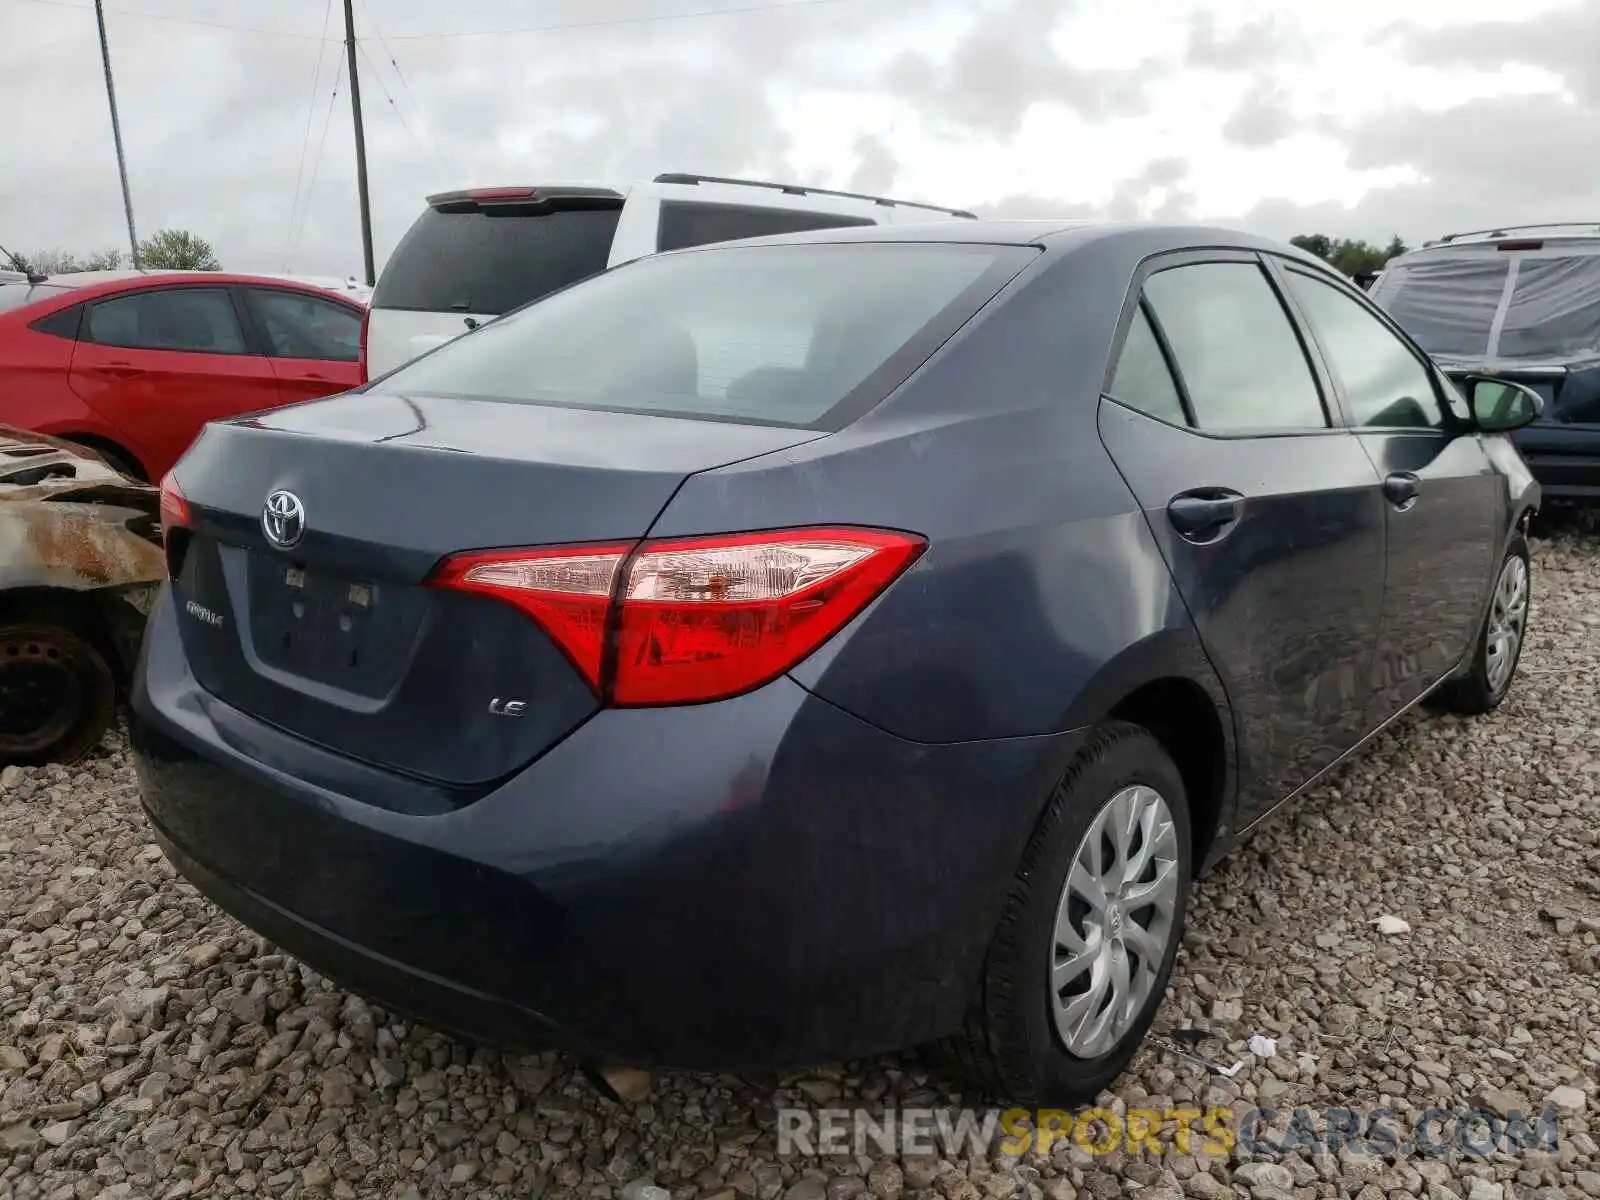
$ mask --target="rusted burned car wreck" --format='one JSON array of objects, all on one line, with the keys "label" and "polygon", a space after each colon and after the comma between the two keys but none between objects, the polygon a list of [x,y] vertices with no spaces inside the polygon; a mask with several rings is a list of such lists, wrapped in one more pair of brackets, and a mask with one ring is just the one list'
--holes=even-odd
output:
[{"label": "rusted burned car wreck", "polygon": [[66,442],[0,425],[0,764],[72,760],[94,746],[114,718],[119,697],[133,670],[146,615],[164,569],[156,490],[119,474],[88,450]]}]

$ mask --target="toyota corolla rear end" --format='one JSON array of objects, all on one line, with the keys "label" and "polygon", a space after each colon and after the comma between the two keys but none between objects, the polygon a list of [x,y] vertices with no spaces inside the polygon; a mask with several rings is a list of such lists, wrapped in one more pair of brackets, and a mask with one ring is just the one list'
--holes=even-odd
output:
[{"label": "toyota corolla rear end", "polygon": [[974,808],[976,798],[1031,786],[1045,744],[1031,737],[930,743],[893,733],[814,694],[791,675],[893,589],[913,587],[931,539],[911,522],[881,522],[871,492],[890,486],[903,514],[911,478],[870,481],[861,499],[778,496],[761,513],[686,532],[674,499],[689,482],[815,454],[921,366],[1033,257],[1020,246],[905,245],[722,248],[648,260],[591,281],[459,339],[365,391],[209,427],[162,487],[171,578],[150,620],[135,696],[135,739],[144,800],[155,835],[178,868],[225,909],[326,974],[428,1023],[508,1046],[565,1044],[588,1056],[665,1066],[734,1067],[866,1053],[944,1033],[958,1018],[1025,824]]}]

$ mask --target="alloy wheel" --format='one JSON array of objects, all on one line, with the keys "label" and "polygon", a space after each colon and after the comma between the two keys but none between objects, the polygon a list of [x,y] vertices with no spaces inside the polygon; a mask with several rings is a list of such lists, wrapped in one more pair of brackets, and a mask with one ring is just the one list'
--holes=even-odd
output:
[{"label": "alloy wheel", "polygon": [[1090,1060],[1109,1052],[1134,1025],[1158,982],[1176,924],[1179,889],[1178,841],[1171,809],[1158,791],[1144,784],[1120,789],[1098,812],[1074,854],[1056,912],[1050,964],[1050,1001],[1057,1033],[1069,1054]]},{"label": "alloy wheel", "polygon": [[1528,565],[1519,555],[1512,555],[1505,562],[1496,585],[1485,633],[1485,654],[1486,676],[1491,692],[1498,694],[1507,686],[1516,663],[1526,630],[1529,594]]}]

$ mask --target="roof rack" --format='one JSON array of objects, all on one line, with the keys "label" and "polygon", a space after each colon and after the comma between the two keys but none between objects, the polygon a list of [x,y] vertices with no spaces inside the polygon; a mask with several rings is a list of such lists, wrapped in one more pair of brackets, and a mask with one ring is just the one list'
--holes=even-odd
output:
[{"label": "roof rack", "polygon": [[786,194],[828,196],[868,201],[881,206],[915,208],[939,212],[960,218],[977,219],[975,214],[969,211],[866,194],[765,181],[675,172],[657,174],[654,183],[692,185],[707,183],[766,188],[782,191]]},{"label": "roof rack", "polygon": [[1523,233],[1533,230],[1580,230],[1600,234],[1600,220],[1586,222],[1553,222],[1498,226],[1493,228],[1452,233],[1424,244],[1429,246],[1453,243],[1461,239],[1477,237],[1502,237],[1514,232]]}]

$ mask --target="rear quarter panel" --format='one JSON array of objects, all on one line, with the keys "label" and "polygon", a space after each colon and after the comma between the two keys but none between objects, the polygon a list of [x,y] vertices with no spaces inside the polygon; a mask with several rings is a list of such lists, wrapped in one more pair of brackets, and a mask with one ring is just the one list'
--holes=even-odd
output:
[{"label": "rear quarter panel", "polygon": [[827,523],[875,525],[927,536],[930,548],[915,566],[838,636],[792,672],[794,679],[830,701],[901,737],[928,743],[1044,734],[1093,720],[1147,675],[1191,675],[1194,657],[1140,653],[1141,645],[1198,642],[1143,516],[1097,438],[1094,415],[1137,248],[1091,244],[1030,266],[888,400],[847,429],[804,446],[690,477],[651,531],[664,536]]},{"label": "rear quarter panel", "polygon": [[31,305],[0,317],[0,423],[44,433],[75,432],[109,432],[109,425],[73,392],[67,381],[75,342],[72,338],[37,332],[29,327],[32,322],[70,305],[62,302],[42,306]]}]

